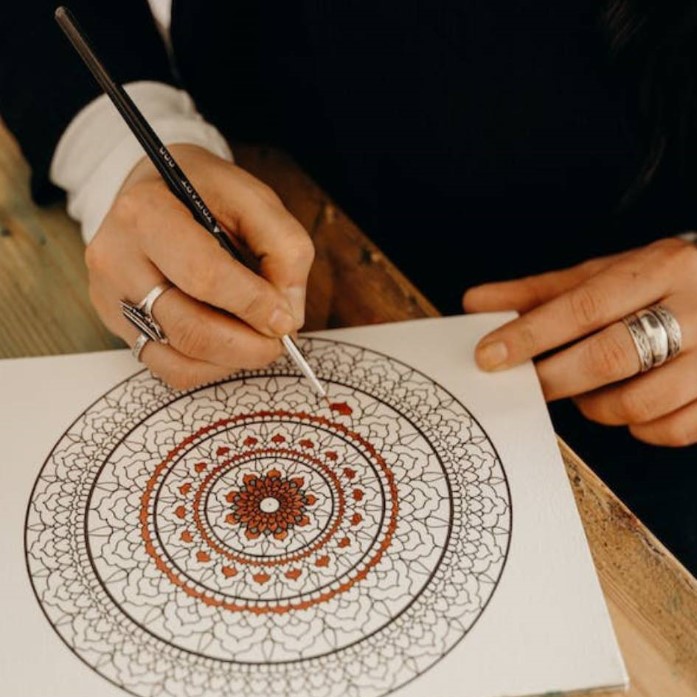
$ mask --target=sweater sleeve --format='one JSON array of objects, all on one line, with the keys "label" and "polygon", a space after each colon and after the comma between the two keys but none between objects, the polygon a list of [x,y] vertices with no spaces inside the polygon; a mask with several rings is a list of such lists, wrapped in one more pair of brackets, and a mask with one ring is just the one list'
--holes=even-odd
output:
[{"label": "sweater sleeve", "polygon": [[[31,191],[36,203],[45,204],[63,195],[61,190],[50,181],[49,172],[54,152],[61,136],[78,112],[102,93],[100,88],[54,19],[57,3],[46,0],[23,0],[6,5],[0,25],[0,116],[17,141],[31,169]],[[156,26],[146,0],[119,0],[115,2],[96,2],[92,0],[72,0],[69,7],[90,40],[96,52],[116,81],[122,83],[146,80],[176,85],[165,46]]]},{"label": "sweater sleeve", "polygon": [[[68,213],[80,223],[83,240],[89,243],[113,202],[126,177],[133,167],[144,155],[143,149],[107,96],[101,95],[80,111],[71,122],[59,140],[50,168],[51,181],[66,192]],[[197,110],[190,96],[184,91],[162,83],[140,81],[123,86],[164,144],[185,143],[198,145],[232,162],[233,157],[226,140],[214,126],[206,122]]]}]

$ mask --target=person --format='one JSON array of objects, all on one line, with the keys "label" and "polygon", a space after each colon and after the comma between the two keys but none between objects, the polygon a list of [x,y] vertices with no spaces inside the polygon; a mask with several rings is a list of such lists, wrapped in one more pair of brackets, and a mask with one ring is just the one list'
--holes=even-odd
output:
[{"label": "person", "polygon": [[262,259],[258,276],[227,258],[169,192],[53,21],[54,5],[36,0],[7,7],[0,35],[0,112],[31,165],[33,196],[39,204],[67,194],[68,210],[82,225],[92,301],[107,327],[133,346],[139,334],[118,309],[121,298],[137,302],[164,280],[173,286],[157,300],[156,315],[170,343],[141,342],[139,359],[173,387],[187,387],[272,361],[280,354],[279,335],[302,328],[307,277],[313,260],[312,241],[272,190],[237,166],[229,142],[261,142],[286,149],[312,175],[445,314],[513,309],[520,315],[480,341],[475,356],[483,370],[500,370],[533,359],[555,428],[694,573],[697,569],[697,250],[689,235],[697,225],[697,6],[690,0],[655,6],[634,0],[585,0],[537,5],[447,0],[352,3],[177,1],[167,22],[157,0],[98,4],[75,0],[70,7],[108,65],[131,94],[227,230]]}]

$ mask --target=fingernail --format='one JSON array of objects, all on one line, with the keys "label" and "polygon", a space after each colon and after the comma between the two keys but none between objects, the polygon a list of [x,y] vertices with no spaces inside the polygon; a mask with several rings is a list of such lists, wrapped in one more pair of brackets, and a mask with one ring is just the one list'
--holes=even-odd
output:
[{"label": "fingernail", "polygon": [[489,343],[485,343],[478,347],[476,355],[479,366],[485,370],[492,370],[505,367],[505,363],[508,357],[508,351],[505,343],[498,341],[494,341]]},{"label": "fingernail", "polygon": [[289,302],[293,314],[296,320],[296,327],[303,327],[305,317],[306,287],[291,287],[286,289],[285,295]]},{"label": "fingernail", "polygon": [[282,336],[291,332],[296,328],[296,322],[293,316],[288,311],[278,308],[272,313],[269,322],[269,327],[272,332],[277,335]]}]

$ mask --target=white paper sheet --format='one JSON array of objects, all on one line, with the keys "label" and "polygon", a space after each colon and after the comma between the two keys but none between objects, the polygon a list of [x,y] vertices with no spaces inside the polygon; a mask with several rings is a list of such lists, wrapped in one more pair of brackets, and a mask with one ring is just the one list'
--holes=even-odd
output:
[{"label": "white paper sheet", "polygon": [[511,316],[500,313],[424,320],[313,333],[302,340],[338,408],[305,414],[311,392],[284,358],[270,370],[184,397],[168,391],[145,373],[126,351],[0,361],[0,507],[2,519],[0,534],[0,695],[8,697],[107,697],[127,694],[175,696],[398,695],[402,697],[507,697],[626,686],[628,680],[538,382],[531,364],[491,375],[478,370],[471,357],[478,338]]}]

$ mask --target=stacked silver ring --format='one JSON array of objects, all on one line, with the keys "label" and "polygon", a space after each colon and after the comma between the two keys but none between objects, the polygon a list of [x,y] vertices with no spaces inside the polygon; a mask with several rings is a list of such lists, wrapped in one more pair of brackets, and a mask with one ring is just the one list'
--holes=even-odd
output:
[{"label": "stacked silver ring", "polygon": [[672,313],[664,306],[659,303],[630,314],[622,320],[628,330],[636,348],[640,363],[640,372],[644,372],[661,365],[675,357],[681,349],[682,337],[680,326]]},{"label": "stacked silver ring", "polygon": [[165,281],[151,289],[141,302],[136,305],[126,300],[120,300],[122,314],[140,333],[131,350],[134,357],[139,361],[141,353],[148,341],[152,340],[167,345],[168,340],[163,330],[153,315],[153,307],[155,302],[161,295],[172,287],[171,282]]},{"label": "stacked silver ring", "polygon": [[131,350],[132,354],[136,360],[140,361],[140,356],[146,344],[151,339],[145,334],[141,333],[137,338]]},{"label": "stacked silver ring", "polygon": [[682,334],[680,326],[674,315],[661,304],[655,304],[651,309],[657,315],[668,335],[668,355],[666,361],[677,355],[681,349],[682,341]]}]

